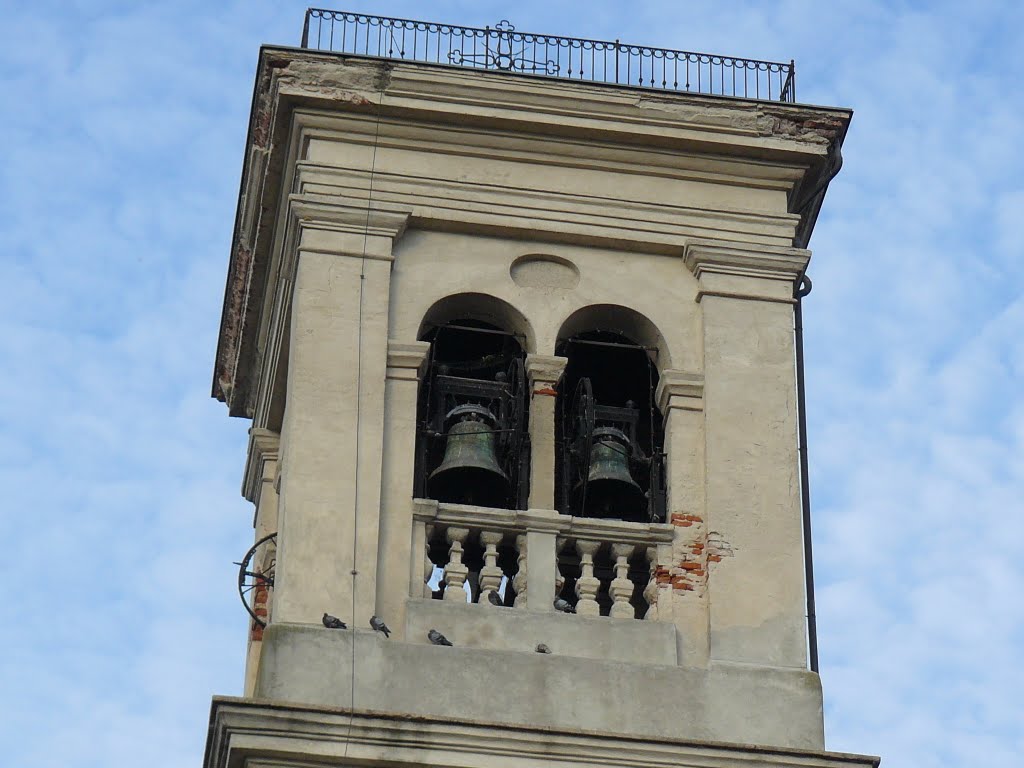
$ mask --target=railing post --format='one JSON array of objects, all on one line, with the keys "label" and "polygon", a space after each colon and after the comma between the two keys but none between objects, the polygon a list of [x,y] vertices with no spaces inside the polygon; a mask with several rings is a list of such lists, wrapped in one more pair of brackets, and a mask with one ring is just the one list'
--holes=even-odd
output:
[{"label": "railing post", "polygon": [[593,557],[601,546],[601,542],[578,540],[576,545],[580,558],[581,575],[576,584],[576,592],[579,599],[576,606],[577,614],[587,616],[600,616],[600,609],[596,599],[600,586],[600,582],[594,575],[594,566]]},{"label": "railing post", "polygon": [[[432,597],[432,592],[427,584],[433,574],[433,564],[430,560],[429,553],[429,543],[434,527],[421,521],[413,521],[411,552],[415,554],[410,570],[410,585],[409,594],[413,597]],[[417,563],[415,553],[419,553],[422,557],[422,561]]]},{"label": "railing post", "polygon": [[521,534],[516,536],[517,557],[518,569],[512,580],[512,586],[515,592],[514,608],[526,608],[528,604],[528,595],[527,591],[528,581],[528,540],[526,534]]},{"label": "railing post", "polygon": [[484,566],[480,569],[479,582],[479,594],[478,603],[489,606],[488,594],[499,590],[503,574],[502,570],[497,564],[498,555],[497,548],[503,537],[502,533],[497,531],[481,531],[480,540],[484,547]]},{"label": "railing post", "polygon": [[445,587],[444,600],[467,602],[463,587],[468,575],[468,568],[462,561],[463,551],[463,544],[469,533],[469,528],[448,528],[446,532],[447,539],[450,544],[449,559],[444,569]]},{"label": "railing post", "polygon": [[615,577],[609,586],[609,592],[613,600],[610,612],[611,618],[635,618],[635,611],[629,601],[632,595],[634,587],[633,583],[628,577],[629,566],[628,559],[634,548],[632,544],[613,544],[611,548],[615,561],[614,565]]},{"label": "railing post", "polygon": [[308,48],[308,39],[310,16],[312,9],[307,9],[304,19],[303,30],[301,40],[301,48]]}]

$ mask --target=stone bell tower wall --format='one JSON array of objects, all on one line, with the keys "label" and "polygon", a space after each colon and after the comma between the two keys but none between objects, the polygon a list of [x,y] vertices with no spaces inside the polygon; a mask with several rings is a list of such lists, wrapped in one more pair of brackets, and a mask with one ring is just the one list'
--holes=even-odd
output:
[{"label": "stone bell tower wall", "polygon": [[[664,737],[674,736],[817,749],[824,745],[818,675],[807,671],[792,303],[810,253],[793,245],[808,213],[795,204],[822,181],[849,119],[848,111],[682,94],[641,93],[628,89],[267,48],[261,54],[214,393],[280,442],[273,467],[278,539],[276,578],[261,650],[251,661],[247,691],[279,701]],[[554,511],[554,397],[565,361],[555,350],[568,318],[613,318],[627,310],[637,313],[658,372],[657,405],[664,420],[669,509],[664,524],[592,523]],[[417,398],[430,347],[420,336],[440,306],[520,332],[530,386],[530,510],[486,510],[412,500]],[[455,544],[489,531],[520,546],[525,607],[500,611],[424,597],[425,549],[430,530]],[[567,542],[584,556],[591,541],[615,553],[645,553],[652,567],[644,620],[566,617],[551,610],[557,552]],[[386,617],[394,632],[390,646],[367,634],[326,636],[315,627],[325,609],[360,629],[373,612]],[[424,628],[442,626],[458,647],[438,650],[425,644]],[[511,677],[525,685],[517,704],[487,696]],[[403,689],[384,694],[374,674],[401,669]],[[531,651],[540,638],[555,645],[559,666]],[[452,680],[462,695],[440,694]],[[639,703],[623,715],[623,697]]]}]

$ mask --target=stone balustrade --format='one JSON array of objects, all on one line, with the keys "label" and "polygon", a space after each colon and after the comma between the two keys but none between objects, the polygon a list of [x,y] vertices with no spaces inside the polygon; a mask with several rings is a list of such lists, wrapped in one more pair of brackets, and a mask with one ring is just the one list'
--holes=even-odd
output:
[{"label": "stone balustrade", "polygon": [[[669,525],[571,517],[552,510],[504,510],[416,499],[413,503],[414,545],[423,560],[412,567],[411,596],[479,604],[485,609],[505,607],[553,612],[555,597],[566,599],[581,616],[653,620],[657,619],[657,568],[669,565],[673,528]],[[499,605],[492,604],[489,593],[497,593]]]}]

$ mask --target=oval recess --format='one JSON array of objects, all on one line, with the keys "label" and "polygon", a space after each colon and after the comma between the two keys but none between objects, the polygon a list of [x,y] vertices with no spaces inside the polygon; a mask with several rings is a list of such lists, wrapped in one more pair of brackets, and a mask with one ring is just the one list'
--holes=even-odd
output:
[{"label": "oval recess", "polygon": [[574,289],[579,282],[580,276],[579,271],[575,264],[565,259],[545,254],[529,254],[517,258],[510,267],[510,276],[517,286],[531,288],[564,289]]}]

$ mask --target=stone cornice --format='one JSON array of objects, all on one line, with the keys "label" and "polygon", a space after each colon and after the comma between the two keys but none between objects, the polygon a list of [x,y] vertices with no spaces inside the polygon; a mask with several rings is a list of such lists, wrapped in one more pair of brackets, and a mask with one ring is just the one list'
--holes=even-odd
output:
[{"label": "stone cornice", "polygon": [[425,371],[427,361],[430,351],[431,344],[423,341],[407,342],[400,342],[389,339],[387,349],[387,371],[386,375],[388,379],[417,381],[421,379]]},{"label": "stone cornice", "polygon": [[712,273],[780,279],[794,281],[802,275],[810,258],[810,251],[794,248],[776,248],[769,246],[745,247],[741,244],[725,244],[702,242],[687,243],[684,253],[684,262],[698,279],[704,274]]},{"label": "stone cornice", "polygon": [[561,378],[568,362],[566,357],[538,354],[527,354],[525,362],[525,370],[533,394],[555,394],[555,386]]},{"label": "stone cornice", "polygon": [[242,489],[243,496],[257,506],[264,481],[273,481],[272,477],[265,477],[265,467],[268,462],[276,462],[279,457],[280,434],[267,429],[254,427],[249,429],[249,442]]},{"label": "stone cornice", "polygon": [[627,765],[636,768],[753,768],[877,768],[881,759],[876,757],[835,752],[677,739],[662,739],[583,731],[573,731],[410,715],[399,715],[367,710],[325,708],[217,696],[213,701],[203,768],[227,768],[244,764],[264,768],[286,768],[340,762],[343,757],[357,764],[422,765],[426,763],[464,768],[497,763],[506,768],[533,768],[539,764],[554,768],[602,768]]},{"label": "stone cornice", "polygon": [[[393,261],[391,250],[393,242],[405,232],[409,219],[410,209],[392,205],[385,205],[367,200],[324,197],[309,195],[292,195],[289,199],[289,207],[295,230],[294,247],[286,243],[286,258],[294,252],[295,247],[302,251],[321,252]],[[377,237],[391,242],[379,243],[370,242]],[[355,237],[337,237],[346,235]]]},{"label": "stone cornice", "polygon": [[684,262],[700,283],[697,298],[698,303],[706,296],[786,303],[794,303],[792,288],[803,274],[810,259],[810,252],[804,249],[701,242],[689,242],[684,250]]},{"label": "stone cornice", "polygon": [[663,416],[667,419],[671,409],[703,411],[704,378],[702,374],[673,369],[668,369],[661,372],[655,394],[656,403]]},{"label": "stone cornice", "polygon": [[575,517],[544,509],[512,510],[481,507],[470,505],[443,503],[428,499],[413,499],[413,518],[419,522],[480,530],[491,530],[509,533],[522,533],[526,531],[544,531],[566,538],[647,546],[673,541],[674,531],[673,525],[654,523],[637,523],[615,520]]},{"label": "stone cornice", "polygon": [[[376,170],[373,182],[374,200],[384,204],[409,207],[417,228],[502,233],[514,227],[523,238],[598,244],[634,251],[645,251],[677,255],[686,239],[723,240],[784,247],[790,245],[800,217],[791,214],[733,208],[705,209],[676,201],[608,198],[597,195],[580,196],[539,185],[535,188],[517,186],[505,189],[470,179],[412,177],[384,168]],[[302,161],[297,164],[298,188],[307,194],[363,195],[369,183],[368,172]],[[542,158],[516,157],[508,160],[543,165]],[[621,169],[609,165],[607,173],[625,173]],[[740,180],[717,181],[740,187]],[[492,155],[500,150],[484,147]],[[428,147],[422,151],[437,154]],[[334,119],[347,124],[352,120]],[[601,171],[607,164],[597,164]]]},{"label": "stone cornice", "polygon": [[507,74],[404,62],[333,56],[310,51],[264,49],[263,68],[271,57],[277,62],[266,88],[278,99],[298,103],[344,105],[348,111],[365,113],[416,112],[432,115],[437,121],[467,125],[521,126],[537,132],[621,140],[652,146],[689,144],[703,148],[726,144],[731,152],[746,150],[764,158],[785,155],[822,156],[851,118],[849,109],[800,106],[778,102],[722,98],[682,92],[669,93],[552,78],[511,77]]}]

